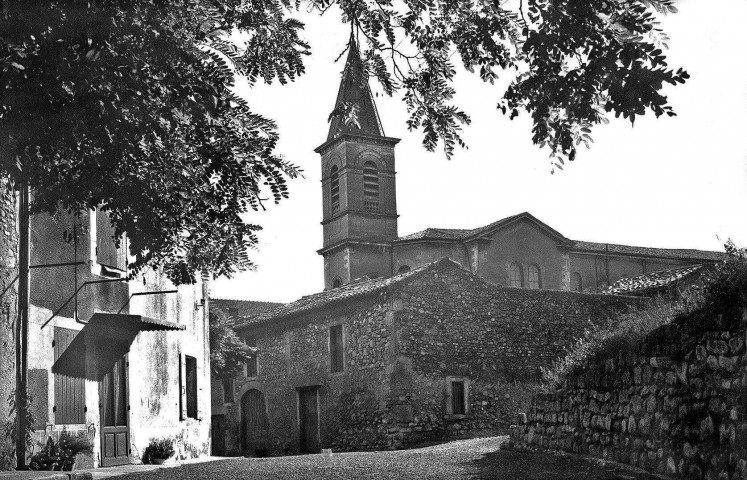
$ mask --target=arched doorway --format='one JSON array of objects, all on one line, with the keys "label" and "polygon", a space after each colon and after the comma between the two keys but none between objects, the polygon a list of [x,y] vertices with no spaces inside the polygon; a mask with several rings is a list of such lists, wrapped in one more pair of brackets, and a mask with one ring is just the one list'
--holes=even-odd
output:
[{"label": "arched doorway", "polygon": [[265,456],[267,452],[268,422],[267,419],[264,394],[256,389],[251,389],[244,393],[241,399],[241,440],[242,454],[250,456]]}]

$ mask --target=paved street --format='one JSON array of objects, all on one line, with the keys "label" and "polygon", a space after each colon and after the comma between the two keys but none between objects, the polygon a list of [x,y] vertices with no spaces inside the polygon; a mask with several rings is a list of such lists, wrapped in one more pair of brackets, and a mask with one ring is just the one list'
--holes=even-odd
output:
[{"label": "paved street", "polygon": [[507,437],[488,438],[456,441],[440,445],[411,450],[386,452],[333,454],[332,456],[316,455],[254,459],[234,459],[175,467],[118,476],[117,480],[144,480],[251,479],[255,478],[264,480],[275,479],[447,479],[462,478],[515,480],[653,480],[655,477],[615,465],[602,466],[599,462],[574,456],[505,451],[497,451]]}]

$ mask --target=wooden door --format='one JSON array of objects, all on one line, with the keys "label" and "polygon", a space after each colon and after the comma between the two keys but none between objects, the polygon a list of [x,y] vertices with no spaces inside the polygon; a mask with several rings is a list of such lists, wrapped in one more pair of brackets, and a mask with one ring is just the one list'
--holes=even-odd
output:
[{"label": "wooden door", "polygon": [[298,391],[299,399],[299,418],[300,440],[300,449],[302,453],[320,453],[319,424],[318,399],[318,388],[312,389],[303,389]]},{"label": "wooden door", "polygon": [[217,456],[226,456],[226,441],[225,415],[221,414],[219,415],[212,415],[211,422],[212,455]]},{"label": "wooden door", "polygon": [[101,381],[99,390],[101,411],[101,467],[112,466],[130,463],[129,454],[129,411],[128,407],[127,356],[122,356],[116,362],[111,371],[107,372]]},{"label": "wooden door", "polygon": [[243,394],[241,401],[242,427],[242,452],[244,455],[257,456],[263,456],[267,449],[268,427],[264,396],[262,392],[252,388]]}]

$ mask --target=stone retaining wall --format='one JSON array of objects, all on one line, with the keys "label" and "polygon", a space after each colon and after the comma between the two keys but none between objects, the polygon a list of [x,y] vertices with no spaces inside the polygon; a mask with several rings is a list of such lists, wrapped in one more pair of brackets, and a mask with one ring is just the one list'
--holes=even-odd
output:
[{"label": "stone retaining wall", "polygon": [[740,315],[713,315],[709,318],[688,318],[660,328],[649,334],[634,352],[623,352],[589,363],[561,389],[536,396],[524,422],[512,428],[512,442],[519,447],[554,449],[584,454],[635,465],[653,472],[686,478],[724,480],[747,479],[747,422],[745,415],[747,384],[747,364],[746,341],[747,309]]}]

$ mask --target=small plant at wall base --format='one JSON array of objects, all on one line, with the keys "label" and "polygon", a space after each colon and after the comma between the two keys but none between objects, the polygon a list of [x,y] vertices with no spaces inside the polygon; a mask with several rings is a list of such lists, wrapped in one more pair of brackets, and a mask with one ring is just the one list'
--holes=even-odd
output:
[{"label": "small plant at wall base", "polygon": [[143,454],[142,460],[144,464],[161,464],[175,453],[173,439],[167,438],[162,438],[160,439],[151,439]]}]

